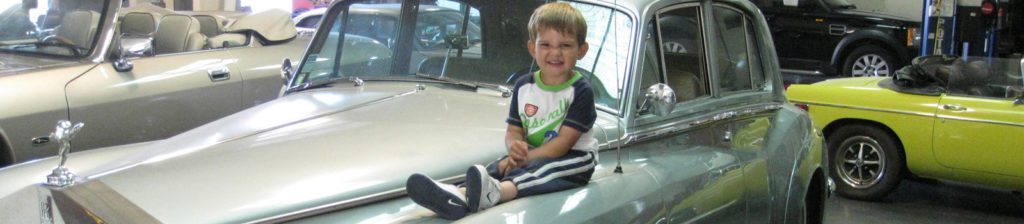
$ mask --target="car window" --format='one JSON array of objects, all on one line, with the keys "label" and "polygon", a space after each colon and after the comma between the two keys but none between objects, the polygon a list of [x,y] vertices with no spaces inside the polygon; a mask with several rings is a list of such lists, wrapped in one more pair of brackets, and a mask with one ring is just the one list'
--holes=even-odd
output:
[{"label": "car window", "polygon": [[11,4],[0,4],[0,51],[5,51],[18,53],[39,54],[68,57],[85,57],[96,46],[96,37],[106,28],[103,23],[104,17],[111,13],[106,12],[106,6],[110,1],[76,1],[52,5],[50,1],[38,1],[35,6],[27,6],[15,1],[7,1]]},{"label": "car window", "polygon": [[390,47],[392,47],[396,30],[397,17],[368,14],[359,14],[353,13],[350,17],[350,27],[347,31],[349,34],[353,34],[374,39],[375,40]]},{"label": "car window", "polygon": [[583,14],[588,26],[588,32],[586,40],[590,46],[589,51],[582,59],[578,61],[577,66],[583,75],[587,77],[592,87],[595,91],[595,101],[599,108],[604,107],[615,112],[619,111],[620,95],[623,91],[624,81],[629,63],[631,48],[633,37],[634,24],[631,18],[623,12],[602,6],[572,2],[571,4]]},{"label": "car window", "polygon": [[759,71],[760,65],[753,66],[754,62],[760,63],[749,59],[756,59],[756,49],[750,49],[757,44],[753,44],[752,26],[746,18],[737,10],[719,5],[715,5],[713,13],[718,34],[716,44],[716,61],[718,66],[719,80],[722,92],[727,93],[731,92],[751,90],[755,87],[762,87],[762,84],[754,85],[755,81],[763,83],[763,73]]},{"label": "car window", "polygon": [[710,95],[709,82],[709,77],[705,68],[704,37],[702,30],[700,12],[698,7],[684,7],[671,10],[658,14],[656,24],[658,35],[661,66],[664,81],[676,92],[677,103],[683,103],[691,100]]},{"label": "car window", "polygon": [[301,19],[296,25],[297,27],[308,28],[317,28],[317,26],[322,17],[321,15],[314,15]]}]

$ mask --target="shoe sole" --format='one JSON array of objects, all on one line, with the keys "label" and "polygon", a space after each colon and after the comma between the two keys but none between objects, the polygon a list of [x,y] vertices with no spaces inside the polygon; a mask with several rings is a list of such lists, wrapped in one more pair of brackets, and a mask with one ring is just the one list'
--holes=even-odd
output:
[{"label": "shoe sole", "polygon": [[434,212],[443,218],[451,220],[459,219],[467,215],[466,208],[446,203],[453,200],[461,202],[461,199],[456,198],[447,191],[438,187],[430,178],[420,174],[414,174],[408,178],[406,185],[409,197],[416,203]]},{"label": "shoe sole", "polygon": [[467,200],[469,205],[469,209],[471,213],[475,213],[479,211],[480,200],[482,199],[482,194],[481,196],[483,182],[482,184],[483,179],[481,175],[488,175],[486,174],[481,174],[475,166],[471,166],[467,172],[466,177],[466,188]]}]

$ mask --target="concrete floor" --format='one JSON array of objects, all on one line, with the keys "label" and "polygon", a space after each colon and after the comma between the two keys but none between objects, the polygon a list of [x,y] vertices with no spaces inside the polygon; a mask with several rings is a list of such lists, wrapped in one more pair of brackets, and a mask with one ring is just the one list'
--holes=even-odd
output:
[{"label": "concrete floor", "polygon": [[825,223],[982,223],[986,224],[999,223],[1024,223],[1024,197],[1007,191],[940,181],[904,180],[893,192],[880,201],[872,202],[854,200],[835,195],[826,201],[826,208]]}]

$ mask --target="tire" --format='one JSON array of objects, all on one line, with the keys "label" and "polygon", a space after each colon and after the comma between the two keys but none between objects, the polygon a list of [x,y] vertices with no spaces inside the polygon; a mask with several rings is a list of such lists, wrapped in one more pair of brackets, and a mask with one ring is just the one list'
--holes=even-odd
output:
[{"label": "tire", "polygon": [[827,139],[829,154],[830,175],[836,182],[836,190],[839,194],[849,198],[864,200],[877,200],[883,197],[893,190],[899,183],[904,175],[904,165],[899,146],[891,135],[879,128],[871,126],[855,124],[839,128]]},{"label": "tire", "polygon": [[842,70],[844,76],[849,77],[880,76],[891,76],[899,68],[899,64],[895,59],[891,52],[874,45],[866,45],[857,48],[852,51],[845,58]]}]

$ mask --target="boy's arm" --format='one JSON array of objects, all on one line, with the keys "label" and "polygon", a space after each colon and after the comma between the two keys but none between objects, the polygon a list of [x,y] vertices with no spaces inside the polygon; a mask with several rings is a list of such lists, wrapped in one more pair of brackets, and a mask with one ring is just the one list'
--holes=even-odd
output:
[{"label": "boy's arm", "polygon": [[568,153],[582,135],[583,133],[575,128],[563,125],[559,129],[559,134],[548,142],[537,148],[528,152],[526,160],[528,162],[536,159],[555,158],[562,156]]}]

